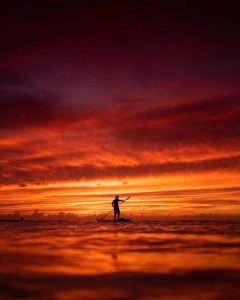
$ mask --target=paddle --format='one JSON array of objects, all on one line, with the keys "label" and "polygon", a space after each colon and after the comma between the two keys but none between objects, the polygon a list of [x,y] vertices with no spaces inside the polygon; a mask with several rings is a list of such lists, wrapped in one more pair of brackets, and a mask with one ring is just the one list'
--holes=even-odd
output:
[{"label": "paddle", "polygon": [[[114,208],[110,211],[100,219],[96,220],[99,222],[101,221],[112,212],[113,212]],[[119,206],[127,201],[131,196],[127,197],[120,205],[119,203]]]}]

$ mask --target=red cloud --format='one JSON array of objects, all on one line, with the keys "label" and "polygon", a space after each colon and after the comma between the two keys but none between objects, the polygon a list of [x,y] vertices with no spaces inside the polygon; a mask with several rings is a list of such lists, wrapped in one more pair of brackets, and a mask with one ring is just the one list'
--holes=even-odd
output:
[{"label": "red cloud", "polygon": [[[88,180],[102,178],[120,178],[139,176],[145,176],[149,174],[160,174],[186,172],[206,172],[220,169],[229,170],[239,170],[240,102],[238,95],[223,98],[179,104],[174,106],[162,106],[151,103],[149,106],[141,101],[122,101],[115,107],[110,107],[108,111],[84,111],[80,108],[63,106],[58,100],[50,98],[39,98],[27,96],[12,98],[1,102],[2,109],[0,113],[1,119],[0,123],[6,138],[10,129],[17,135],[19,131],[24,132],[25,140],[14,142],[14,135],[10,137],[13,144],[3,144],[0,150],[2,166],[1,184],[43,183],[84,179]],[[202,155],[211,149],[211,156]]]},{"label": "red cloud", "polygon": [[133,113],[128,119],[127,122],[121,123],[117,132],[118,138],[132,145],[132,147],[144,148],[167,149],[175,149],[192,146],[201,147],[212,147],[216,148],[220,147],[239,150],[240,124],[240,98],[237,94],[228,97],[217,99],[212,99],[205,101],[192,102],[169,106],[156,106],[150,109],[146,108],[144,112]]},{"label": "red cloud", "polygon": [[61,126],[70,126],[76,123],[81,123],[81,121],[88,119],[91,115],[88,110],[77,109],[62,105],[56,97],[52,95],[37,96],[28,94],[10,95],[6,95],[6,93],[2,95],[0,102],[0,127],[1,129],[42,128],[61,128]]}]

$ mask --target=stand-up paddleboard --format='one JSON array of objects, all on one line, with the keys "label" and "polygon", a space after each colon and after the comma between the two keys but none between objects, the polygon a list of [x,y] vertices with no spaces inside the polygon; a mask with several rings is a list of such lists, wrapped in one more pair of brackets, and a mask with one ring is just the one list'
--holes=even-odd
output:
[{"label": "stand-up paddleboard", "polygon": [[116,221],[112,220],[103,220],[99,219],[96,221],[106,223],[121,222],[132,222],[131,219],[120,218],[119,220],[114,220]]}]

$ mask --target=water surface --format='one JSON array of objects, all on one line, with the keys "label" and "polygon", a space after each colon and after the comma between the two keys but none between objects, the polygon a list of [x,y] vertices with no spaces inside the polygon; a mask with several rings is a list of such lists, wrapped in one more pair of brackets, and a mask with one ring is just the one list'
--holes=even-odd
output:
[{"label": "water surface", "polygon": [[1,265],[0,274],[0,299],[54,299],[58,300],[73,299],[126,299],[147,300],[151,299],[186,300],[194,299],[215,300],[235,300],[240,299],[239,285],[240,281],[240,222],[209,222],[205,221],[151,222],[147,221],[127,223],[69,222],[29,222],[0,222],[0,261]]}]

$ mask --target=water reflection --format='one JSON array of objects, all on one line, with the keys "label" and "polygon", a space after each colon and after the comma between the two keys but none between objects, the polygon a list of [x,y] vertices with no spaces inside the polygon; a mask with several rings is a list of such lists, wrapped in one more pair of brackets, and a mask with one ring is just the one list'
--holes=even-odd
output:
[{"label": "water reflection", "polygon": [[79,223],[43,222],[22,222],[16,223],[2,222],[0,235],[1,289],[0,293],[1,299],[14,299],[20,297],[24,299],[169,299],[212,299],[239,299],[239,268],[240,224],[236,222],[143,222],[120,224]]}]

